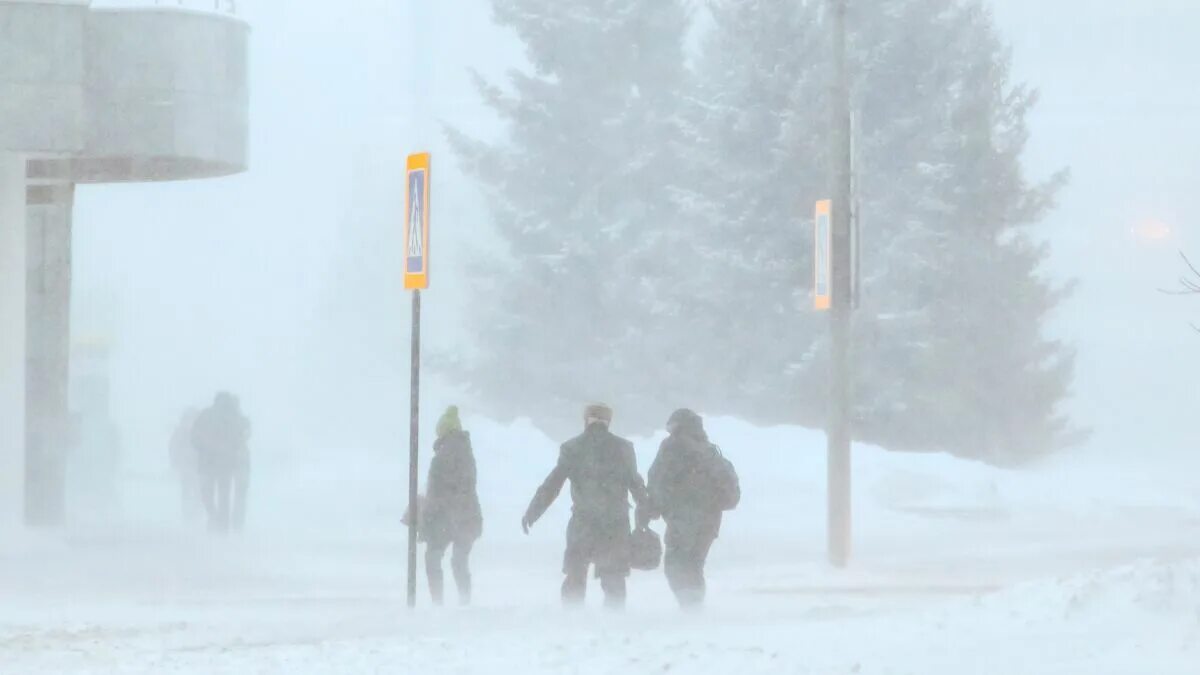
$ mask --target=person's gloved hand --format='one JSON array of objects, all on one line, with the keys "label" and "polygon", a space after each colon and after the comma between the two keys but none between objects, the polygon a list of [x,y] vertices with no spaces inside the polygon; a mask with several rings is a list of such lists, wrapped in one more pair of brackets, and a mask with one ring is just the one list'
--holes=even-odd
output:
[{"label": "person's gloved hand", "polygon": [[533,523],[527,515],[522,518],[521,524],[524,534],[528,535]]}]

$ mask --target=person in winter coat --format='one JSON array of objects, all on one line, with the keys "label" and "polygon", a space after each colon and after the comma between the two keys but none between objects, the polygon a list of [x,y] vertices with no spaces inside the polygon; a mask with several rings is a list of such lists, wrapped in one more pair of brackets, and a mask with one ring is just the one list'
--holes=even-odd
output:
[{"label": "person in winter coat", "polygon": [[629,555],[630,535],[629,496],[641,507],[647,501],[645,484],[637,469],[634,448],[630,442],[611,433],[612,410],[603,404],[592,404],[584,410],[584,433],[562,445],[557,464],[535,494],[522,521],[522,527],[526,533],[556,499],[567,481],[571,482],[572,514],[567,530],[563,570],[565,578],[562,588],[563,603],[569,606],[582,604],[585,598],[589,567],[594,565],[609,608],[624,607],[626,595],[626,579],[630,572]]},{"label": "person in winter coat", "polygon": [[215,398],[214,403],[200,414],[192,428],[192,444],[198,456],[201,481],[201,496],[209,517],[210,531],[224,533],[231,529],[240,530],[244,524],[249,473],[249,456],[248,441],[250,433],[250,422],[242,413],[237,399],[231,393],[221,392]]},{"label": "person in winter coat", "polygon": [[425,495],[419,517],[421,534],[427,544],[425,563],[430,592],[435,605],[443,603],[443,580],[442,561],[447,548],[452,547],[451,565],[461,604],[470,603],[472,588],[469,559],[473,544],[482,535],[482,515],[476,487],[476,465],[469,434],[462,429],[457,407],[450,406],[437,423],[437,439],[434,444],[434,455],[430,465]]},{"label": "person in winter coat", "polygon": [[669,584],[683,608],[696,608],[703,604],[706,590],[704,569],[710,549],[720,531],[723,511],[735,508],[740,498],[740,487],[733,467],[709,440],[699,415],[690,410],[682,409],[672,414],[668,421],[669,436],[662,443],[648,474],[649,507],[639,515],[639,526],[661,515],[666,520],[664,567]]}]

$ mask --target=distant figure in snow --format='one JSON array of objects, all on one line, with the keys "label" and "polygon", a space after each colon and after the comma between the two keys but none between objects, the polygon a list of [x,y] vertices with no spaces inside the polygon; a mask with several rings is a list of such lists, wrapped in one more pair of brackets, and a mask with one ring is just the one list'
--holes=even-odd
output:
[{"label": "distant figure in snow", "polygon": [[720,530],[723,511],[734,509],[740,500],[740,486],[734,467],[709,440],[699,415],[689,409],[679,409],[671,415],[667,424],[669,435],[661,444],[659,452],[648,473],[649,507],[639,514],[639,526],[662,515],[666,522],[664,566],[669,584],[683,609],[693,609],[702,606],[706,591],[704,569],[709,551]]},{"label": "distant figure in snow", "polygon": [[199,456],[192,438],[194,425],[200,413],[197,409],[189,408],[183,414],[170,438],[169,449],[171,467],[177,475],[180,485],[182,513],[185,521],[191,523],[198,519],[203,509],[203,501],[201,497],[201,482]]},{"label": "distant figure in snow", "polygon": [[220,533],[241,529],[244,525],[249,474],[249,448],[250,423],[242,413],[237,399],[231,393],[221,392],[216,396],[213,404],[199,415],[192,429],[192,442],[199,459],[202,499],[209,517],[209,530]]},{"label": "distant figure in snow", "polygon": [[419,530],[427,545],[425,563],[430,592],[434,603],[440,605],[443,601],[443,578],[442,561],[447,548],[453,547],[451,565],[461,604],[470,604],[472,587],[469,558],[473,544],[482,535],[482,515],[476,487],[476,465],[469,433],[463,430],[457,407],[451,406],[444,413],[437,424],[433,458],[430,465],[425,494],[419,510]]},{"label": "distant figure in snow", "polygon": [[647,500],[645,484],[637,469],[633,444],[609,432],[613,411],[602,403],[586,406],[584,413],[585,430],[581,435],[562,445],[557,464],[535,494],[522,521],[522,527],[526,533],[556,499],[567,481],[571,481],[572,515],[567,530],[563,570],[562,599],[567,606],[581,605],[585,598],[589,568],[593,563],[609,608],[623,608],[626,597],[626,579],[630,572],[630,537],[629,496],[641,507]]}]

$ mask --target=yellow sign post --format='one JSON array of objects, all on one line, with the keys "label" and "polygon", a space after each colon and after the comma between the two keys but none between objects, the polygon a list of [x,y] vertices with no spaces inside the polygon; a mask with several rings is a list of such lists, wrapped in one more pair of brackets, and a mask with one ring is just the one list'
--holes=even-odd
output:
[{"label": "yellow sign post", "polygon": [[427,153],[418,153],[409,156],[407,162],[407,172],[404,284],[405,290],[423,290],[429,287],[430,206],[431,186],[431,155]]},{"label": "yellow sign post", "polygon": [[819,311],[831,310],[832,304],[832,208],[831,200],[821,200],[816,203],[814,225],[814,308]]},{"label": "yellow sign post", "polygon": [[407,565],[407,601],[410,608],[416,605],[417,551],[417,525],[420,521],[418,497],[421,310],[421,291],[429,288],[430,268],[431,157],[429,153],[418,153],[409,156],[407,160],[403,287],[412,291],[412,311],[410,417],[409,482],[409,509],[410,518]]}]

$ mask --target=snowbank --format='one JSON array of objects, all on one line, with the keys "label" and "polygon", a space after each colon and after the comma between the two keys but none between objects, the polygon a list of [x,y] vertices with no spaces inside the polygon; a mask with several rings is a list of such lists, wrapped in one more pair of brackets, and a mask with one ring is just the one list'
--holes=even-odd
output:
[{"label": "snowbank", "polygon": [[[1200,522],[1200,481],[1193,477],[1130,473],[1122,467],[1073,459],[1024,470],[1006,470],[941,454],[892,453],[869,445],[856,445],[853,451],[855,530],[859,567],[870,572],[875,565],[913,566],[933,551],[976,557],[1021,551],[1030,556],[1052,539],[1059,548],[1074,546],[1072,561],[1085,560],[1094,551],[1124,546],[1137,548],[1143,535],[1156,542],[1162,531],[1187,522]],[[711,436],[738,468],[743,486],[743,504],[729,515],[715,561],[752,559],[764,564],[823,566],[826,490],[825,439],[823,433],[794,427],[758,428],[736,419],[716,418],[706,422]],[[313,536],[400,536],[399,518],[406,504],[407,451],[402,442],[389,452],[348,450],[287,457],[256,466],[252,510],[255,530]],[[556,461],[559,442],[546,437],[525,420],[506,425],[468,416],[479,467],[479,486],[485,517],[485,536],[480,548],[521,549],[554,560],[569,511],[569,497],[565,492],[528,539],[520,533],[519,521],[531,495]],[[634,440],[642,472],[649,469],[662,435]],[[421,482],[430,452],[424,447]]]},{"label": "snowbank", "polygon": [[[886,512],[921,517],[989,521],[1038,512],[1104,514],[1157,509],[1177,509],[1200,514],[1200,478],[1185,480],[1167,473],[1131,473],[1124,467],[1084,461],[1052,462],[1030,469],[1006,470],[942,454],[894,453],[861,443],[853,449],[854,499],[860,516],[874,517]],[[758,428],[736,419],[717,418],[708,420],[709,434],[738,468],[744,484],[745,503],[735,516],[747,527],[771,531],[792,531],[810,520],[823,524],[825,497],[825,438],[822,432],[793,427]],[[407,446],[399,442],[391,452],[344,451],[309,454],[258,470],[256,478],[267,487],[255,504],[264,511],[286,517],[296,509],[337,515],[341,518],[393,524],[406,496]],[[506,426],[481,418],[468,418],[479,464],[480,488],[486,513],[499,522],[498,533],[511,533],[530,495],[555,462],[559,441],[549,439],[524,420]],[[650,465],[662,436],[634,439],[643,473]],[[423,446],[422,472],[427,465],[429,450]],[[314,499],[321,490],[329,491],[325,499]],[[566,511],[566,499],[555,510]]]},{"label": "snowbank", "polygon": [[[517,525],[529,498],[557,457],[557,444],[524,422],[507,425],[467,418],[475,442],[486,531],[474,554],[477,607],[463,611],[404,610],[405,530],[398,524],[405,502],[407,460],[401,441],[394,451],[358,450],[261,454],[254,467],[250,529],[242,538],[214,538],[178,527],[176,494],[167,476],[131,476],[124,523],[110,528],[4,538],[0,543],[0,673],[312,674],[389,672],[464,673],[749,673],[1007,675],[1014,670],[1046,675],[1191,674],[1200,653],[1200,524],[1192,477],[1143,475],[1076,459],[1025,471],[1007,471],[941,455],[902,455],[863,445],[854,449],[855,558],[850,570],[831,570],[824,559],[825,471],[823,435],[795,428],[760,429],[735,420],[710,419],[709,433],[740,469],[745,499],[729,516],[709,562],[710,606],[706,615],[680,617],[660,572],[634,574],[628,615],[564,614],[558,607],[559,572],[569,499],[565,494],[527,538]],[[653,458],[659,438],[634,439],[643,472]]]}]

